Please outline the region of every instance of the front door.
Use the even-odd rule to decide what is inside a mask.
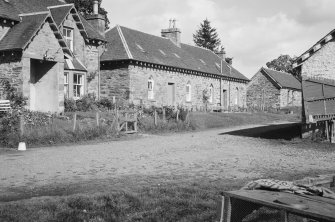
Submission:
[[[222,104],[225,110],[226,108],[227,110],[227,90],[223,90],[222,97],[223,95],[223,99]]]
[[[173,83],[168,83],[168,92],[167,90],[168,98],[168,105],[174,106],[175,104],[175,84]]]

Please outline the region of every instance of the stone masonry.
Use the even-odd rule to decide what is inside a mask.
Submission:
[[[212,84],[214,91],[214,95],[213,102],[208,106],[220,105],[222,102],[220,92],[224,90],[228,92],[226,95],[227,105],[226,110],[228,106],[241,108],[246,106],[246,84],[242,83],[223,80],[222,81],[218,78],[213,78],[188,74],[149,67],[138,66],[124,63],[110,67],[106,67],[101,72],[101,96],[111,98],[114,96],[121,99],[127,100],[136,104],[142,103],[146,106],[158,106],[167,105],[168,83],[173,83],[175,87],[175,105],[178,105],[191,108],[197,108],[204,107],[203,94],[204,89],[208,89]],[[150,77],[154,80],[154,100],[148,100],[148,81]],[[186,84],[191,83],[191,102],[186,101]]]
[[[273,83],[271,79],[264,75],[259,71],[252,79],[247,88],[247,107],[253,109],[258,109],[256,110],[265,109],[265,110],[272,109],[279,109],[287,107],[292,107],[296,106],[297,107],[301,106],[301,92],[297,90],[289,89],[284,89],[286,88],[281,89],[277,88]]]

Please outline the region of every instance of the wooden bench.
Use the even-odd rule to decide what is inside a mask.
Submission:
[[[222,205],[221,218],[220,222],[241,222],[247,216],[262,207],[266,207],[280,211],[281,221],[285,222],[289,222],[290,214],[296,215],[305,218],[304,221],[310,221],[306,219],[311,219],[320,222],[328,222],[335,221],[335,200],[317,196],[297,195],[289,193],[260,190],[240,190],[238,191],[222,192]]]
[[[8,100],[0,100],[0,112],[8,112],[11,108],[10,101]]]

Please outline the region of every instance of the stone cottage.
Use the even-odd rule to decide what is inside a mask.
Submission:
[[[85,19],[77,12],[73,4],[69,4],[56,0],[0,0],[0,77],[9,79],[12,85],[28,99],[27,108],[37,111],[50,112],[62,112],[64,108],[64,97],[79,98],[88,93],[93,93],[99,98],[100,56],[104,49],[105,40],[104,35],[105,24],[104,19],[98,12],[98,4],[96,0],[94,14]]]
[[[142,104],[146,106],[178,105],[195,109],[204,107],[205,103],[211,106],[220,106],[226,110],[234,108],[242,108],[246,106],[246,84],[250,81],[245,76],[225,61],[225,53],[216,54],[209,50],[181,43],[181,33],[180,29],[174,27],[161,30],[162,37],[152,35],[121,26],[117,26],[106,33],[106,38],[108,42],[106,51],[101,58],[101,96],[110,98],[114,97],[128,101],[137,104]],[[204,95],[207,100],[204,101]]]
[[[301,84],[299,80],[291,74],[284,72],[277,71],[270,69],[264,68],[262,67],[252,78],[247,87],[247,104],[248,108],[259,110],[280,109],[287,107],[301,107]]]

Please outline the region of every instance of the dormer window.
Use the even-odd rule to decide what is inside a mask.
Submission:
[[[65,27],[63,29],[63,35],[67,45],[69,47],[72,52],[73,50],[73,29]]]

